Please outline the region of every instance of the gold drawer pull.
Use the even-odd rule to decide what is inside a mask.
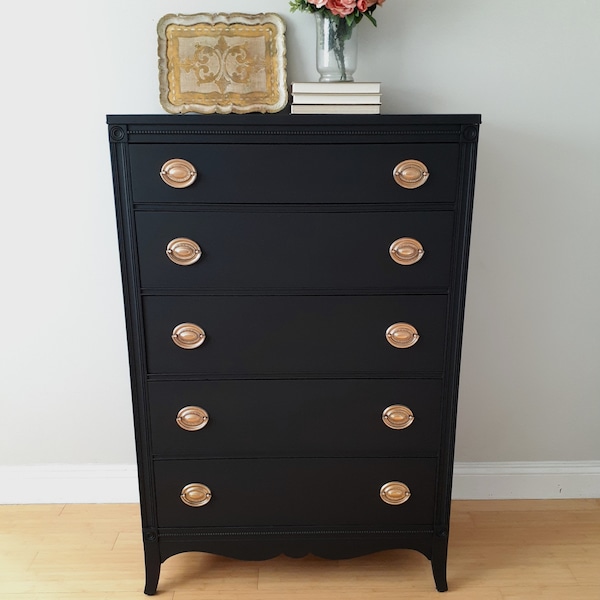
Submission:
[[[205,427],[209,420],[208,413],[200,407],[194,406],[188,406],[181,409],[178,413],[176,418],[176,422],[179,427],[187,431],[197,431]]]
[[[401,482],[395,481],[391,481],[383,485],[380,490],[380,498],[386,503],[392,505],[399,505],[404,503],[409,500],[411,493],[407,485]]]
[[[194,323],[181,323],[174,328],[172,334],[172,341],[178,346],[184,349],[194,349],[203,344],[206,338],[206,335],[203,329]]]
[[[382,412],[382,419],[386,426],[392,429],[399,430],[408,428],[414,421],[414,414],[408,407],[401,405],[390,405]]]
[[[171,187],[180,189],[191,186],[197,178],[197,172],[194,166],[189,162],[183,159],[174,158],[164,163],[160,171],[160,176],[165,183]]]
[[[410,159],[401,162],[393,169],[393,177],[396,183],[402,187],[408,189],[414,189],[423,185],[427,180],[429,176],[429,173],[425,164],[420,161],[414,159]]]
[[[386,339],[391,345],[397,348],[408,348],[416,344],[419,339],[419,335],[415,327],[407,323],[400,322],[392,325],[386,330]]]
[[[404,237],[396,240],[390,246],[389,251],[391,258],[397,263],[405,266],[414,264],[421,260],[424,254],[424,250],[422,244],[417,240],[412,238]]]
[[[185,266],[191,265],[197,262],[201,256],[202,252],[198,244],[194,241],[188,238],[175,238],[169,242],[166,249],[166,253],[169,259],[174,263],[178,265]]]
[[[182,489],[180,497],[185,504],[192,507],[200,507],[209,503],[212,497],[211,490],[206,485],[199,483],[190,483]]]

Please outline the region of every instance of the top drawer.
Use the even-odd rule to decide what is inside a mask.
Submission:
[[[311,145],[297,144],[136,144],[130,146],[133,198],[135,203],[193,203],[212,204],[237,203],[241,204],[272,203],[421,203],[436,202],[451,203],[455,201],[459,144],[315,144]],[[191,164],[195,174],[189,178],[192,183],[186,187],[176,188],[165,183],[160,175],[163,165],[173,159],[182,159]],[[425,176],[420,178],[419,169],[407,168],[401,180],[421,179],[424,183],[411,189],[398,184],[393,174],[398,165],[409,160],[416,160],[426,166]],[[187,180],[186,172],[172,172],[175,179]]]

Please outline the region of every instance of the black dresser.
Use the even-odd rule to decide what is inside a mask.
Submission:
[[[179,552],[200,551],[253,560],[284,554],[298,558],[308,553],[339,559],[391,548],[417,549],[431,560],[437,590],[446,591],[446,566],[459,369],[479,115],[375,116],[257,115],[108,116],[128,338],[146,566],[146,594],[156,593],[161,563]]]

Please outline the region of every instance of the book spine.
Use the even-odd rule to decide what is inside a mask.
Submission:
[[[359,104],[363,105],[368,104],[381,104],[381,94],[326,94],[292,93],[294,103],[299,104]]]
[[[292,82],[291,87],[292,93],[356,93],[377,94],[381,93],[381,87],[379,82],[331,82],[327,83],[311,82]]]
[[[380,114],[380,105],[355,105],[351,104],[341,105],[327,104],[323,105],[309,104],[292,104],[290,108],[291,114]]]

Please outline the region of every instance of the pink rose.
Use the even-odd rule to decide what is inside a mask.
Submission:
[[[314,5],[315,7],[320,8],[326,5],[328,0],[307,0],[309,3]]]
[[[344,17],[354,12],[357,3],[356,0],[327,0],[326,8],[330,10],[332,14],[337,16]]]
[[[364,12],[369,8],[375,5],[381,5],[386,0],[357,0],[357,8],[358,8],[360,12]]]

